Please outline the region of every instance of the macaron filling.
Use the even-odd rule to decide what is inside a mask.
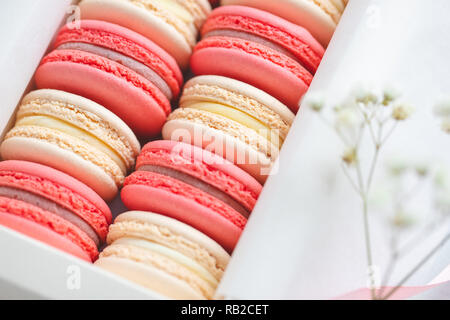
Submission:
[[[54,202],[41,196],[27,191],[14,188],[6,186],[0,186],[0,197],[8,198],[25,202],[40,208],[44,210],[52,213],[68,221],[76,226],[84,232],[93,240],[97,247],[100,245],[100,239],[96,233],[90,225],[76,214]]]
[[[231,106],[226,105],[218,103],[210,102],[199,102],[187,105],[186,107],[199,110],[203,110],[219,115],[226,117],[243,125],[253,130],[276,146],[277,147],[281,147],[283,140],[280,136],[279,132],[273,130],[267,125],[251,115]]]
[[[31,126],[42,127],[59,131],[81,140],[96,148],[114,161],[121,169],[124,174],[128,173],[127,166],[117,152],[109,146],[99,139],[88,132],[69,123],[49,116],[29,116],[18,119],[16,123],[16,127],[24,127]]]
[[[144,165],[139,167],[138,171],[142,171],[151,172],[167,176],[181,181],[203,191],[216,198],[228,205],[241,214],[243,217],[248,218],[250,214],[248,210],[237,201],[226,193],[211,185],[197,178],[180,171],[171,168],[154,165]]]
[[[156,72],[146,65],[134,59],[123,54],[106,48],[91,44],[78,42],[70,42],[68,43],[64,43],[57,47],[56,50],[78,50],[98,55],[107,58],[128,68],[134,71],[142,76],[146,79],[151,82],[166,96],[168,100],[172,100],[174,96],[171,89],[163,78]]]

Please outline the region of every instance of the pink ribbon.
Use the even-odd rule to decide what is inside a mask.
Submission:
[[[450,266],[448,266],[442,273],[427,285],[423,286],[418,286],[402,287],[397,290],[393,295],[389,297],[389,300],[402,300],[414,297],[429,290],[442,285],[450,284]],[[371,290],[367,288],[362,288],[335,298],[334,300],[372,300]],[[393,287],[385,287],[377,290],[377,296],[381,293],[384,295],[388,294]]]

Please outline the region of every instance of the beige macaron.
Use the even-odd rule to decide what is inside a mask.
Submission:
[[[186,85],[180,101],[180,108],[172,113],[163,129],[163,137],[167,140],[181,140],[201,147],[220,155],[233,162],[261,182],[265,181],[284,141],[294,120],[295,116],[289,108],[276,99],[261,90],[242,82],[229,78],[218,76],[200,76],[190,80]]]
[[[111,226],[107,241],[109,245],[101,254],[95,265],[119,275],[129,280],[170,298],[179,299],[211,299],[213,296],[230,258],[227,252],[219,245],[211,239],[195,229],[176,220],[157,214],[146,212],[133,211],[119,215]]]
[[[1,157],[5,160],[22,160],[40,163],[62,171],[76,178],[90,187],[106,200],[112,200],[122,185],[126,175],[134,166],[136,158],[140,151],[140,146],[139,142],[129,127],[119,118],[107,109],[96,103],[80,96],[57,90],[44,89],[31,92],[22,100],[17,113],[15,126],[7,133],[3,142],[0,147]]]

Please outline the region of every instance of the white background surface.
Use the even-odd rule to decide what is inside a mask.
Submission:
[[[303,107],[282,150],[279,173],[269,180],[254,211],[219,290],[224,297],[251,299],[287,299],[332,298],[366,286],[366,261],[360,203],[338,166],[343,146],[333,133],[308,109]],[[410,159],[424,158],[450,163],[450,136],[443,134],[431,109],[441,93],[450,93],[450,62],[448,55],[450,48],[450,21],[448,17],[450,2],[446,0],[356,0],[352,0],[341,22],[310,90],[325,92],[329,101],[336,103],[361,81],[377,84],[393,83],[400,88],[404,95],[417,109],[413,117],[396,132],[385,151],[386,158],[400,154]],[[425,285],[450,264],[450,244],[408,284]],[[387,251],[383,234],[374,233],[375,263],[382,265],[386,264]],[[400,271],[407,272],[429,246],[426,242],[422,249],[399,267]],[[427,297],[450,298],[450,294],[444,295],[441,287]],[[379,183],[380,177],[376,175],[375,184]]]

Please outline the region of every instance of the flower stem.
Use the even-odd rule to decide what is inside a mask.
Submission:
[[[378,161],[379,156],[381,148],[381,146],[377,144],[376,148],[370,171],[368,178],[366,190],[367,194],[368,192],[369,194],[372,183]]]
[[[363,213],[365,240],[366,249],[367,257],[367,262],[369,270],[371,270],[373,266],[373,259],[372,254],[370,226],[369,221],[368,204],[367,195],[363,195]],[[374,276],[372,272],[370,272],[370,281],[371,287],[370,287],[372,299],[374,300],[377,298],[376,295],[375,281]]]
[[[449,233],[422,259],[401,281],[400,281],[398,285],[391,289],[382,299],[382,300],[386,300],[392,297],[410,278],[414,275],[443,247],[450,239],[450,233]]]

